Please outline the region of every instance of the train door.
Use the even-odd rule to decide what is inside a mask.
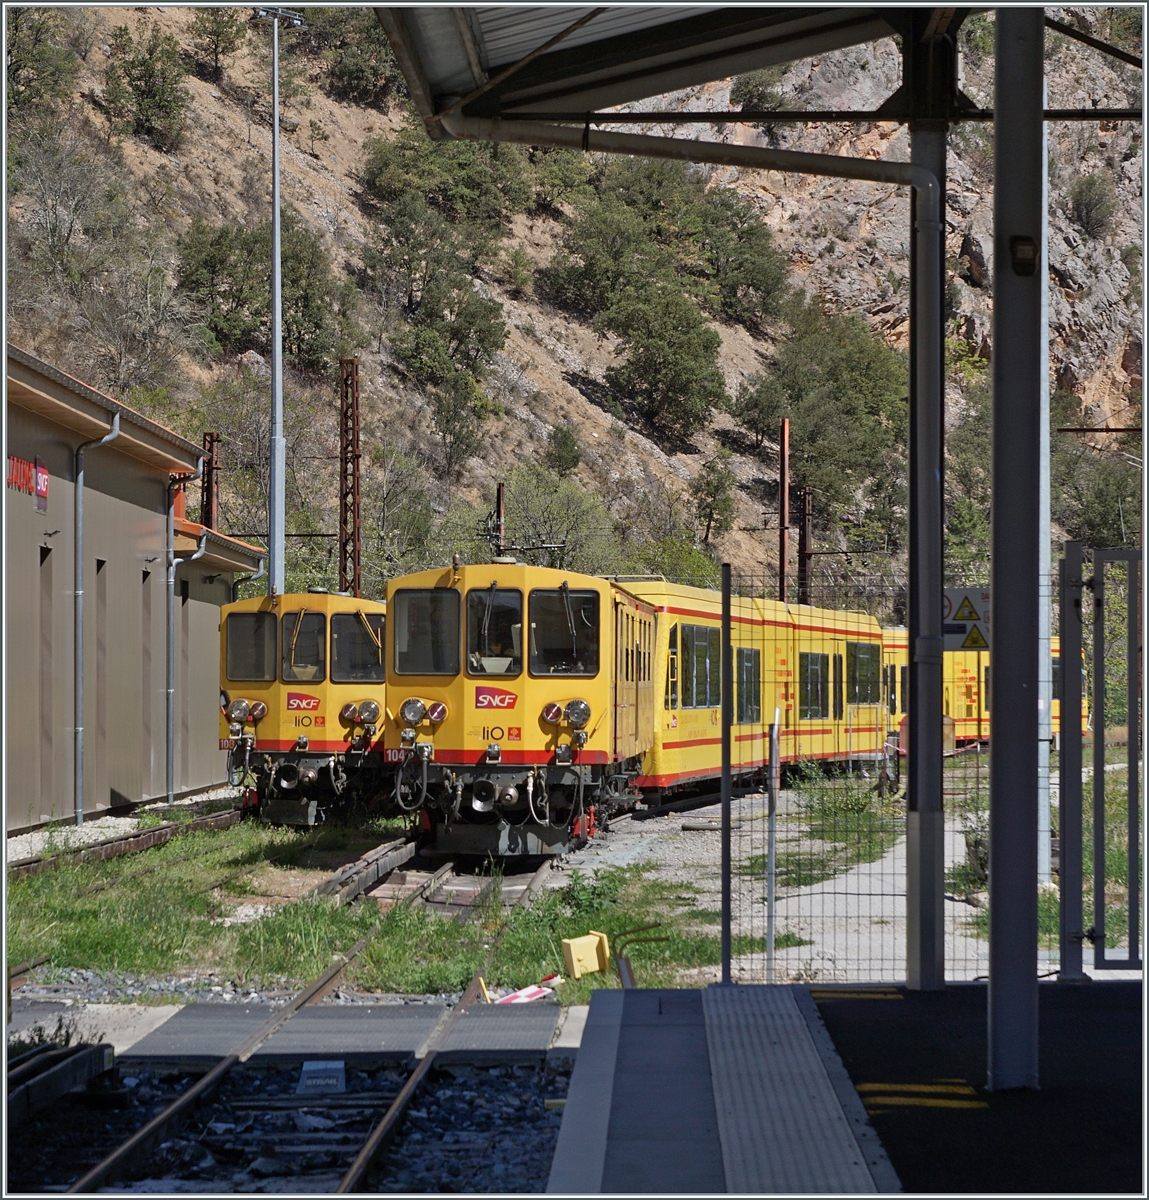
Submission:
[[[653,741],[654,710],[651,671],[654,611],[652,607],[641,603],[624,593],[615,593],[615,650],[612,686],[614,713],[614,757],[616,761],[633,757],[648,748]]]

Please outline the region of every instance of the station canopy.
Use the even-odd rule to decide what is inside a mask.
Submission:
[[[470,96],[458,110],[467,117],[507,118],[587,113],[894,35],[897,10],[862,8],[807,8],[760,5],[744,7],[706,7],[665,5],[645,7],[438,7],[376,8],[376,13],[390,39],[414,102],[432,137],[440,136],[436,114]],[[551,48],[538,51],[569,29]],[[935,10],[950,19],[956,10]],[[523,63],[503,80],[499,75]]]

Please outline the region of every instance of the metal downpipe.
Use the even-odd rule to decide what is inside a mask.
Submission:
[[[84,607],[84,456],[88,449],[106,444],[116,439],[120,432],[120,413],[115,413],[109,432],[101,438],[87,441],[78,446],[74,455],[74,805],[75,825],[83,825],[84,801]]]
[[[177,488],[187,483],[194,482],[202,477],[204,458],[201,454],[195,472],[190,475],[170,478],[167,490],[167,570],[166,593],[167,620],[166,673],[166,749],[165,756],[166,774],[165,778],[167,802],[172,803],[174,799],[174,757],[175,735],[174,731],[175,681],[175,607],[174,603],[176,560],[174,546],[174,494]],[[205,530],[194,558],[200,557],[206,547],[206,534]]]

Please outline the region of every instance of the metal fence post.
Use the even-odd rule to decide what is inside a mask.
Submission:
[[[766,945],[767,957],[767,984],[775,983],[775,899],[776,877],[776,815],[781,776],[779,724],[780,710],[775,708],[774,722],[770,726],[770,761],[768,795],[767,885],[766,907],[767,911]]]
[[[731,813],[732,780],[731,773],[731,737],[733,721],[733,667],[731,633],[731,564],[723,563],[721,568],[722,588],[721,671],[721,800],[722,914],[721,937],[722,983],[731,984],[731,918],[732,896]]]
[[[1059,923],[1060,979],[1073,980],[1086,978],[1082,968],[1083,932],[1082,873],[1082,739],[1081,720],[1082,698],[1082,636],[1083,548],[1081,542],[1066,542],[1060,566],[1060,658],[1059,853],[1059,876],[1060,894]]]

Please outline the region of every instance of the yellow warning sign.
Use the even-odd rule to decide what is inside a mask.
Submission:
[[[962,643],[961,649],[984,650],[988,650],[989,646],[984,637],[979,626],[975,624],[971,628],[968,634]]]
[[[952,619],[958,621],[979,621],[980,617],[972,605],[968,597],[965,597]]]

